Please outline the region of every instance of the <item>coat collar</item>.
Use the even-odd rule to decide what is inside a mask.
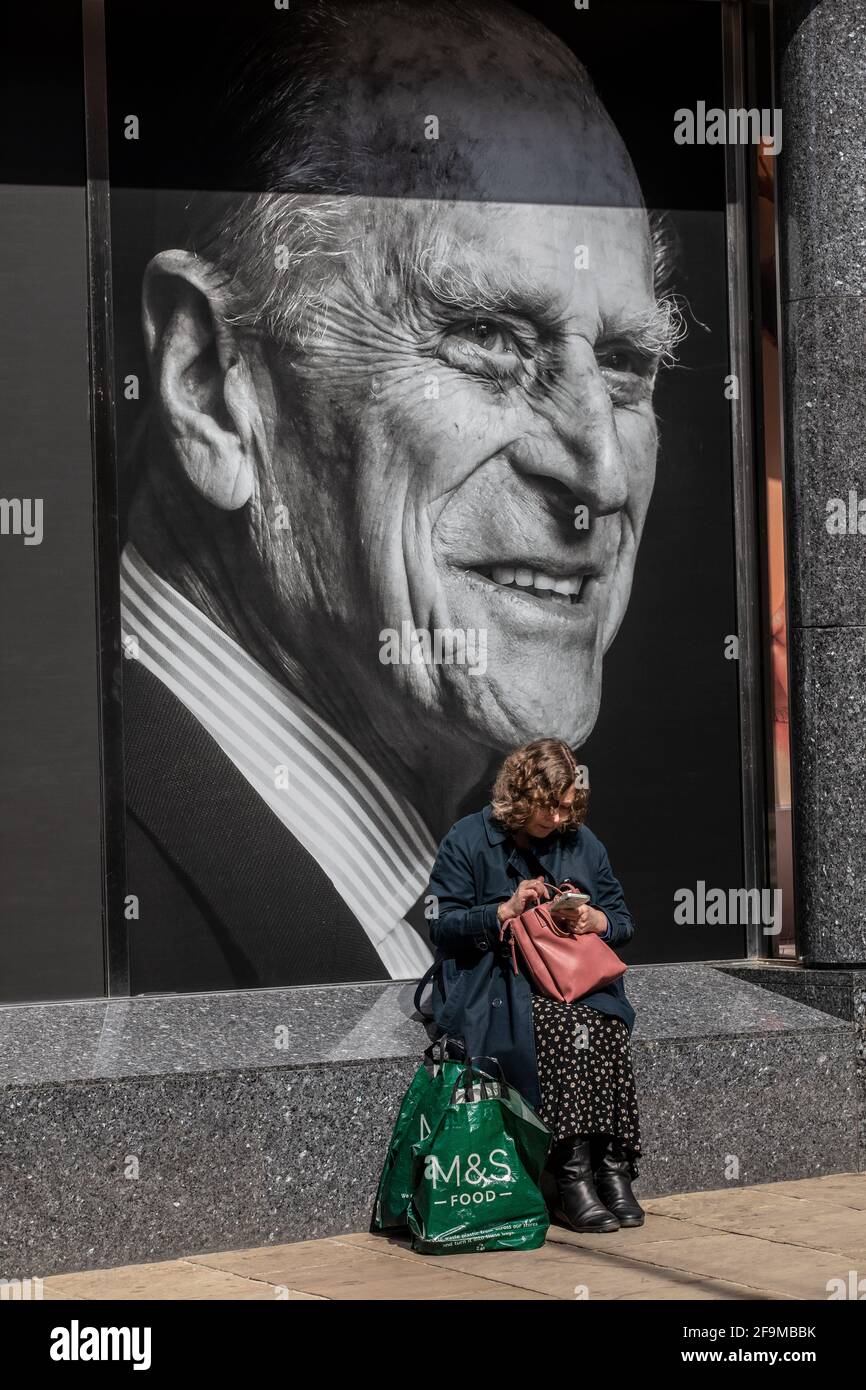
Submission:
[[[488,840],[491,845],[499,844],[507,838],[507,832],[493,816],[491,803],[487,803],[482,810],[482,816]]]

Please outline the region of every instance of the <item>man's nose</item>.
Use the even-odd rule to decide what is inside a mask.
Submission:
[[[576,350],[538,408],[547,425],[542,436],[534,439],[515,461],[522,471],[554,479],[566,487],[579,503],[587,505],[592,516],[622,510],[628,498],[628,479],[624,456],[618,437],[612,403],[597,363],[585,340],[581,340],[584,351]]]

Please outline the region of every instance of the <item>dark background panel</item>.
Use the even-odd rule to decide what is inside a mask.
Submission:
[[[730,958],[746,953],[743,926],[679,925],[673,919],[675,890],[696,887],[697,881],[727,890],[742,884],[742,865],[737,661],[724,658],[725,638],[737,632],[729,403],[722,391],[729,366],[724,273],[725,218],[719,213],[678,213],[673,216],[681,247],[675,284],[690,306],[688,335],[679,348],[679,364],[661,375],[657,396],[660,442],[656,484],[638,557],[631,600],[623,623],[606,659],[600,718],[580,757],[590,768],[592,788],[589,821],[607,847],[639,926],[627,955],[630,962]]]
[[[258,33],[292,22],[292,9],[275,13],[271,0],[106,0],[111,177],[114,187],[183,189],[239,187],[239,182],[226,183],[225,158],[214,116],[227,87],[226,79],[244,46]],[[720,5],[713,0],[593,0],[588,10],[577,11],[570,0],[542,0],[517,6],[535,16],[570,46],[584,63],[623,136],[640,175],[648,206],[694,209],[716,209],[724,202],[724,149],[720,146],[674,146],[674,111],[704,101],[710,106],[722,105],[723,87],[720,35]],[[140,119],[139,140],[125,139],[124,118],[133,113]],[[418,0],[419,25],[431,23],[422,0]]]
[[[700,99],[710,107],[724,105],[720,5],[713,0],[592,0],[587,10],[576,11],[571,3],[549,2],[521,5],[566,42],[587,68],[628,149],[640,177],[645,201],[648,207],[707,211],[724,206],[724,147],[674,145],[674,111],[694,107]]]
[[[100,804],[99,715],[94,577],[93,498],[89,419],[86,224],[80,7],[68,3],[37,6],[31,15],[6,13],[2,59],[6,147],[0,173],[5,180],[0,221],[0,459],[0,493],[5,498],[42,498],[44,534],[41,545],[25,546],[20,535],[0,537],[0,1001],[97,996],[104,992]]]
[[[80,0],[41,0],[37,6],[9,1],[0,8],[0,184],[33,184],[81,186],[84,181],[85,136],[83,110],[82,24]]]

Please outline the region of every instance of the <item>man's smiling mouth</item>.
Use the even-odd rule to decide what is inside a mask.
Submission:
[[[511,590],[520,595],[567,606],[577,605],[580,601],[585,579],[589,578],[589,572],[577,573],[566,576],[556,576],[540,570],[521,565],[498,565],[484,568],[473,568],[469,572],[493,585]]]

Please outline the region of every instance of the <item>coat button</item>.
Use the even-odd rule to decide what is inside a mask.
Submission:
[[[502,1002],[501,998],[496,998],[492,1000],[492,1006],[500,1006]]]

